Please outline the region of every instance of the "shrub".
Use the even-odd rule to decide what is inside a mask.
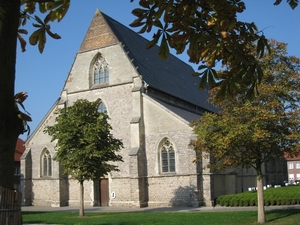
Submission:
[[[265,206],[269,206],[271,204],[269,199],[264,199],[264,204]]]
[[[255,206],[256,204],[256,199],[252,198],[249,200],[249,205],[251,206]]]
[[[285,186],[278,188],[269,188],[265,190],[264,191],[264,203],[266,206],[271,205],[291,205],[300,204],[300,186],[298,185],[294,185],[292,186]],[[238,193],[240,194],[223,195],[218,197],[217,200],[217,204],[221,205],[222,206],[257,206],[257,192],[255,191],[247,191],[249,192]]]

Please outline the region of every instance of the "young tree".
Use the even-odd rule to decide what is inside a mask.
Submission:
[[[280,43],[273,40],[270,43],[272,49],[271,54],[264,57],[261,63],[264,73],[264,77],[259,88],[260,94],[251,102],[244,96],[238,96],[232,100],[222,100],[216,96],[213,91],[211,98],[212,103],[221,108],[219,114],[206,113],[197,121],[192,124],[194,131],[197,135],[197,140],[190,142],[196,152],[200,154],[197,160],[201,160],[201,155],[206,154],[212,158],[208,166],[212,171],[241,166],[246,167],[253,167],[256,171],[257,176],[258,218],[258,223],[265,222],[263,191],[263,183],[262,164],[269,161],[282,157],[286,154],[293,156],[299,152],[300,146],[299,124],[300,118],[299,104],[300,100],[300,59],[295,57],[290,57],[286,55],[286,44]]]
[[[58,115],[55,120],[57,122],[52,126],[47,126],[43,132],[47,133],[52,136],[52,141],[56,141],[57,154],[54,159],[62,165],[65,173],[78,181],[80,185],[80,196],[79,215],[84,217],[84,190],[83,185],[84,181],[99,179],[111,171],[118,171],[118,167],[110,162],[122,162],[122,157],[116,154],[123,146],[121,140],[114,138],[111,132],[112,128],[108,122],[109,117],[105,114],[97,111],[100,102],[100,98],[94,102],[90,102],[86,100],[78,99],[72,106],[65,108],[59,110]]]

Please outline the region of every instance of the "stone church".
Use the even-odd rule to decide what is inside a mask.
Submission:
[[[237,169],[224,173],[212,174],[207,170],[201,170],[208,159],[204,157],[201,163],[194,164],[195,151],[188,145],[195,136],[189,124],[193,120],[198,119],[205,111],[214,112],[218,111],[215,107],[207,103],[208,92],[198,90],[199,78],[192,77],[193,69],[188,65],[172,55],[165,61],[158,59],[158,47],[146,50],[147,40],[125,26],[96,9],[95,14],[77,54],[58,99],[30,137],[26,142],[26,149],[21,158],[21,182],[23,197],[23,205],[46,205],[56,207],[78,205],[79,199],[79,184],[69,176],[63,174],[61,165],[53,159],[56,153],[51,137],[43,132],[45,126],[54,124],[57,108],[71,106],[77,99],[86,99],[90,101],[101,100],[98,110],[109,115],[114,137],[122,140],[124,147],[121,152],[124,162],[117,164],[121,172],[112,172],[98,180],[84,182],[85,193],[84,200],[85,205],[96,206],[127,206],[136,207],[159,206],[212,206],[216,197],[222,194],[241,192],[249,187],[253,187],[256,183],[253,171],[244,169]],[[284,176],[277,177],[280,167],[276,166],[274,171],[267,171],[275,182],[280,182]]]

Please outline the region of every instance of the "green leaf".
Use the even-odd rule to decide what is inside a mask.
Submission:
[[[264,40],[263,42],[262,38],[260,38],[257,43],[257,53],[261,59],[264,55],[264,50],[265,46],[264,45]]]
[[[295,9],[298,5],[299,0],[287,0],[287,1],[292,9]]]
[[[211,73],[212,73],[215,80],[219,79],[218,76],[218,75],[215,69],[210,69]]]
[[[207,84],[207,79],[209,71],[209,69],[205,69],[207,70],[203,71],[202,76],[200,78],[199,89],[203,90],[204,89],[206,88]]]
[[[33,25],[32,23],[33,27],[40,28],[44,26],[42,25],[33,23]]]
[[[214,87],[216,83],[215,80],[214,74],[210,68],[208,71],[207,81],[208,79],[208,86],[210,87]]]
[[[44,33],[45,35],[45,28],[43,27],[33,32],[29,38],[29,43],[32,45],[36,45],[39,41],[43,35]]]
[[[46,4],[43,2],[39,2],[39,9],[41,13],[44,13],[48,10],[46,8]]]
[[[44,24],[40,18],[39,17],[35,15],[35,19],[39,24],[44,25]]]
[[[252,83],[251,88],[248,89],[246,94],[246,98],[250,100],[251,101],[253,101],[255,97],[255,92],[254,91],[255,85],[253,84]]]
[[[52,10],[51,17],[51,19],[49,20],[53,21],[58,20],[56,21],[60,22],[66,14],[69,8],[70,4],[70,0],[57,0],[59,1],[51,2],[47,3],[47,7],[46,5],[47,10]]]
[[[207,65],[203,65],[203,64],[199,66],[198,69],[198,70],[207,69],[208,69]]]
[[[18,112],[18,116],[21,120],[28,121],[32,121],[31,117],[21,112]]]
[[[44,49],[46,41],[46,34],[45,36],[46,31],[45,27],[43,27],[39,29],[32,33],[32,34],[29,38],[29,43],[32,45],[37,45],[35,44],[39,43],[38,46],[39,52],[42,53]]]
[[[257,78],[259,84],[262,80],[263,78],[263,71],[260,65],[261,64],[257,64],[256,66]]]
[[[133,21],[129,26],[133,27],[137,27],[142,25],[146,23],[144,22],[143,22],[139,19],[137,19]]]
[[[163,60],[166,60],[168,57],[170,52],[169,51],[169,47],[167,41],[165,37],[165,35],[163,35],[161,43],[159,49],[159,58]]]
[[[39,37],[39,41],[38,48],[40,53],[42,53],[44,49],[46,41],[45,28],[42,33],[41,31],[41,33]]]
[[[155,20],[153,24],[155,26],[161,29],[164,29],[162,24],[160,20]]]
[[[138,17],[142,17],[144,14],[148,12],[149,11],[144,9],[138,8],[132,10],[132,14]]]
[[[140,34],[144,33],[146,30],[147,29],[147,25],[145,25],[137,32]]]
[[[60,39],[61,38],[57,33],[53,33],[48,29],[46,29],[47,34],[53,38],[56,39]]]
[[[196,72],[195,71],[192,75],[192,76],[197,77],[201,76],[200,75],[200,73]]]
[[[147,43],[146,48],[149,49],[156,45],[157,44],[157,40],[155,39],[151,40],[151,41]]]
[[[18,34],[18,39],[20,43],[22,52],[25,52],[26,50],[26,45],[27,43],[26,42],[20,34]]]

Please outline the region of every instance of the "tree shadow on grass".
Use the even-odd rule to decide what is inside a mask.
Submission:
[[[280,219],[288,217],[294,215],[299,215],[300,217],[300,213],[299,209],[280,209],[276,210],[272,210],[268,211],[265,212],[268,223],[269,222],[275,221]],[[272,219],[267,219],[270,218]]]

